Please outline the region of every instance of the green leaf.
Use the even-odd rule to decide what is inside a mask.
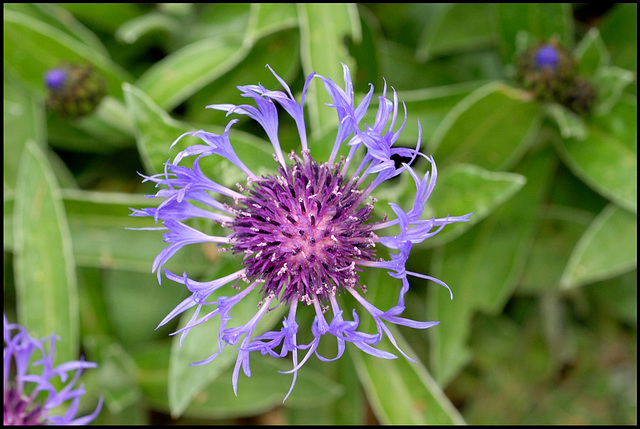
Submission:
[[[618,321],[623,322],[618,325],[621,329],[625,329],[623,323],[630,325],[637,325],[637,269],[628,272],[622,275],[586,285],[584,287],[585,292],[593,294],[598,303],[615,314]]]
[[[578,115],[564,106],[554,103],[550,103],[545,106],[547,114],[555,121],[559,128],[562,138],[566,139],[573,138],[580,140],[584,139],[588,134],[588,132],[585,121]]]
[[[179,30],[180,24],[175,18],[167,14],[154,11],[125,22],[117,29],[114,35],[116,39],[128,44],[132,44],[145,35],[155,31],[159,31],[174,32]]]
[[[296,27],[298,23],[296,6],[292,3],[281,3],[277,4],[267,3],[252,3],[250,12],[249,25],[245,35],[250,44],[254,44],[258,40],[270,34],[286,29]]]
[[[135,85],[148,95],[155,103],[166,110],[170,110],[185,100],[200,89],[213,81],[237,65],[247,54],[249,49],[240,42],[232,41],[216,37],[197,41],[174,52],[156,63],[141,76]]]
[[[14,232],[15,272],[19,320],[29,331],[31,336],[39,338],[55,333],[61,339],[56,343],[55,364],[77,359],[79,341],[78,337],[79,327],[77,285],[75,274],[75,267],[70,234],[59,189],[49,163],[41,149],[30,140],[26,146],[21,159],[14,211]]]
[[[13,219],[15,203],[14,196],[12,192],[6,192],[4,196],[3,213],[3,232],[4,234],[3,247],[6,252],[14,252],[14,234],[12,233],[14,230],[14,219]],[[10,196],[7,194],[11,194]]]
[[[634,72],[616,67],[611,66],[609,67],[601,67],[593,78],[593,84],[597,93],[595,105],[593,109],[596,114],[601,115],[607,114],[616,105],[623,95],[624,90],[635,80]]]
[[[635,79],[635,74],[631,71],[610,65],[611,59],[606,46],[600,35],[599,31],[594,27],[585,35],[583,39],[576,48],[575,55],[578,62],[578,74],[588,77],[591,81],[594,87],[596,94],[596,103],[593,110],[599,115],[607,114],[619,101],[624,91]]]
[[[458,84],[398,92],[398,99],[404,101],[407,111],[407,121],[398,141],[398,145],[415,146],[418,136],[418,119],[422,130],[422,146],[431,139],[434,132],[452,108],[473,91],[484,84],[480,82],[466,82]],[[376,111],[371,107],[363,119],[364,123],[370,124],[374,123]],[[398,116],[403,115],[401,110]]]
[[[587,77],[593,77],[599,68],[608,66],[610,62],[610,56],[597,28],[592,27],[578,44],[575,49],[573,54],[578,63],[578,74]]]
[[[516,46],[516,39],[518,32],[524,31],[530,34],[536,39],[545,41],[555,36],[566,48],[572,49],[574,41],[573,37],[574,33],[572,11],[572,6],[567,3],[560,4],[538,3],[502,3],[497,5],[498,26],[497,26],[501,44],[501,52],[504,61],[508,63],[513,62]]]
[[[49,152],[49,161],[55,176],[58,182],[61,189],[78,189],[78,184],[73,174],[66,163],[63,160],[56,152]]]
[[[443,425],[452,424],[460,424],[464,422],[461,416],[429,373],[425,366],[420,363],[412,363],[403,358],[388,360],[363,354],[361,350],[349,351],[354,361],[355,365],[368,398],[381,424],[403,425],[416,424],[422,425],[433,424]],[[398,342],[399,347],[408,354],[415,356],[415,354],[394,328],[390,328]]]
[[[187,115],[194,122],[222,124],[222,121],[228,121],[232,117],[226,117],[223,112],[205,108],[205,106],[215,103],[245,104],[251,101],[242,96],[237,86],[241,84],[255,84],[259,82],[267,88],[277,90],[283,90],[280,83],[266,67],[267,63],[282,79],[291,84],[300,72],[299,47],[299,33],[297,29],[290,29],[266,36],[255,43],[248,54],[237,66],[196,93],[186,102],[187,108]],[[297,89],[294,85],[290,85],[294,95],[303,89],[301,84]],[[237,115],[232,116],[245,121],[253,121],[243,115]],[[281,143],[285,144],[285,140],[281,138]]]
[[[166,315],[169,310],[188,295],[188,291],[182,285],[169,282],[159,285],[156,276],[150,272],[149,268],[153,260],[151,258],[147,264],[147,269],[145,273],[120,270],[105,270],[103,277],[103,298],[109,315],[109,319],[120,343],[128,349],[134,349],[143,343],[166,338],[165,333],[153,330]],[[153,295],[153,305],[147,306],[139,306],[146,300]],[[181,271],[187,267],[180,267]]]
[[[333,378],[339,381],[343,387],[344,395],[338,398],[337,402],[328,407],[332,412],[334,424],[349,425],[364,424],[366,421],[365,410],[367,406],[367,401],[360,385],[356,369],[353,363],[353,359],[349,359],[344,356],[336,363],[337,369]],[[325,362],[319,362],[323,367]],[[303,412],[308,409],[306,407]]]
[[[122,99],[121,87],[122,83],[130,80],[130,76],[117,65],[94,49],[58,29],[27,15],[5,9],[4,20],[4,53],[5,65],[15,71],[17,75],[41,96],[45,93],[43,78],[46,71],[60,65],[62,61],[73,62],[85,62],[91,64],[105,78],[108,94],[118,99]]]
[[[97,51],[104,56],[108,56],[108,52],[100,39],[77,20],[66,8],[56,4],[50,3],[41,3],[37,4],[27,3],[11,3],[5,5],[5,10],[10,10],[28,15],[53,27],[71,36],[80,42],[85,44],[92,49]]]
[[[341,62],[349,66],[352,78],[356,72],[353,61],[344,42],[344,37],[350,37],[357,41],[362,37],[356,4],[330,4],[308,3],[298,5],[298,12],[301,37],[301,56],[304,73],[308,75],[313,72],[333,80],[343,86],[343,71]],[[309,106],[310,126],[314,137],[320,135],[326,128],[336,125],[336,118],[335,109],[326,107],[325,103],[331,103],[331,99],[327,93],[321,80],[315,78],[309,86],[305,102]]]
[[[528,94],[499,83],[491,83],[476,90],[456,105],[443,120],[435,132],[428,147],[440,164],[446,165],[455,162],[463,162],[476,164],[490,170],[504,169],[516,162],[525,150],[531,138],[539,128],[541,108],[539,104],[531,100]]]
[[[528,254],[537,212],[536,208],[548,187],[556,163],[551,151],[547,149],[527,156],[514,171],[527,177],[527,183],[516,195],[506,202],[481,223],[437,251],[433,275],[449,285],[455,298],[451,300],[447,291],[434,288],[428,290],[427,308],[431,317],[441,321],[437,328],[428,330],[431,347],[430,354],[432,372],[440,384],[445,386],[453,379],[469,360],[471,356],[467,345],[473,314],[479,310],[491,313],[499,312],[515,286]]]
[[[613,277],[637,267],[637,216],[610,203],[594,220],[582,236],[575,247],[561,279],[562,288],[570,288]]]
[[[427,247],[440,246],[465,232],[486,217],[507,200],[519,191],[526,184],[526,178],[520,174],[505,172],[491,172],[475,165],[463,164],[456,164],[439,173],[436,187],[428,201],[428,207],[422,218],[453,216],[459,216],[470,213],[474,213],[470,222],[460,223],[449,225],[442,231],[425,242]]]
[[[348,349],[372,409],[381,424],[464,424],[463,419],[421,362],[411,362],[402,356],[385,340],[375,347],[395,354],[399,358],[389,360],[367,355],[362,351],[353,347]],[[366,300],[384,311],[396,298],[399,287],[392,287],[384,281],[395,282],[384,270],[378,270],[367,274],[367,289]],[[394,326],[389,326],[399,348],[413,358],[417,356]],[[371,317],[361,317],[360,331],[369,332],[374,329]],[[439,325],[429,329],[440,329]]]
[[[63,150],[83,153],[106,154],[114,153],[127,147],[132,147],[135,143],[133,128],[131,118],[127,116],[127,111],[124,105],[114,98],[107,96],[101,102],[93,114],[75,120],[71,122],[57,115],[49,115],[47,119],[48,141],[51,146]]]
[[[172,346],[170,341],[154,341],[156,342],[145,343],[131,350],[131,355],[137,366],[137,371],[136,375],[145,400],[156,409],[163,410],[168,414],[168,371]]]
[[[492,43],[496,34],[493,27],[496,21],[495,16],[495,9],[493,5],[484,3],[466,4],[439,4],[434,6],[436,18],[432,18],[432,25],[425,25],[425,29],[418,42],[416,49],[416,59],[421,62],[436,56],[454,53],[464,50],[477,49]]]
[[[216,39],[232,44],[242,44],[246,47],[250,47],[252,41],[248,39],[247,31],[251,25],[250,18],[250,13],[253,6],[248,3],[214,3],[212,4],[203,4],[197,5],[191,4],[192,11],[187,16],[188,20],[183,21],[182,26],[189,25],[189,31],[183,31],[181,34],[174,36],[180,47],[200,41],[205,39],[210,40]],[[184,6],[184,4],[179,4],[179,6]],[[165,6],[165,11],[168,11]]]
[[[611,10],[606,13],[602,21],[599,25],[601,35],[612,57],[612,64],[636,72],[637,70],[637,4],[633,3],[616,3]]]
[[[91,337],[113,338],[112,334],[113,330],[111,325],[111,321],[108,315],[108,309],[104,297],[103,270],[99,268],[76,266],[79,294],[80,306],[81,312],[80,335],[83,340],[83,344],[86,348],[88,344],[87,339]],[[93,350],[89,347],[88,354],[93,359]]]
[[[142,3],[63,3],[62,6],[76,17],[84,22],[88,23],[93,27],[109,33],[113,34],[122,23],[131,20],[147,11],[148,6]]]
[[[19,162],[26,142],[32,139],[39,147],[44,147],[46,143],[46,124],[42,100],[29,91],[9,72],[5,70],[4,83],[4,140],[3,149],[4,181],[5,191],[15,189],[17,176],[20,164]]]
[[[101,391],[110,412],[118,414],[128,407],[137,404],[142,396],[140,387],[136,381],[136,367],[133,358],[115,341],[105,341],[99,351],[100,358],[99,359],[100,365],[98,368]]]
[[[534,240],[518,288],[521,291],[538,293],[551,290],[558,290],[560,283],[560,279],[571,254],[573,247],[578,241],[593,218],[589,212],[561,206],[551,206],[541,215]]]
[[[594,190],[619,205],[635,213],[637,209],[637,107],[635,99],[625,98],[618,103],[609,114],[602,116],[594,116],[587,125],[589,134],[585,139],[579,140],[575,138],[563,139],[555,139],[556,146],[564,161],[571,170]]]
[[[163,165],[169,157],[169,148],[172,142],[185,132],[192,131],[188,126],[175,120],[164,110],[153,102],[151,98],[140,89],[133,85],[125,84],[123,87],[127,108],[134,124],[138,149],[147,172],[152,174],[164,171]]]
[[[388,84],[398,90],[418,90],[433,87],[461,84],[465,82],[473,82],[482,81],[485,85],[488,81],[503,80],[505,74],[503,65],[498,55],[494,51],[488,50],[471,51],[453,55],[444,56],[432,59],[425,63],[416,62],[414,50],[399,43],[380,38],[376,43],[377,58],[380,63],[380,72],[376,75],[370,75],[374,83],[382,77],[386,78]]]

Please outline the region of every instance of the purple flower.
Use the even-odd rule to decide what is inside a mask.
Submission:
[[[63,363],[56,367],[53,365],[56,337],[52,335],[41,340],[36,340],[29,336],[25,328],[17,324],[10,324],[4,316],[4,417],[4,425],[41,425],[45,424],[62,425],[85,425],[94,420],[101,411],[102,397],[94,413],[81,417],[76,416],[80,400],[85,393],[83,385],[75,386],[84,368],[96,368],[97,364],[82,360]],[[71,400],[64,415],[53,415],[54,409]],[[58,379],[65,385],[58,392],[52,383],[53,379]],[[75,371],[73,377],[68,381],[70,373]],[[45,343],[49,343],[47,354]]]
[[[260,124],[271,142],[277,167],[273,175],[257,176],[242,162],[232,148],[228,129],[238,120],[231,120],[222,136],[201,130],[184,134],[200,138],[205,144],[191,146],[177,154],[172,162],[166,162],[165,173],[146,178],[162,188],[153,197],[164,198],[158,208],[133,209],[133,216],[151,216],[164,227],[142,229],[165,229],[164,239],[170,245],[159,254],[152,267],[159,275],[163,264],[185,244],[215,242],[238,258],[240,266],[236,272],[216,280],[201,282],[164,270],[166,278],[185,285],[192,295],[179,304],[158,326],[195,306],[194,314],[181,332],[181,342],[191,329],[215,317],[220,317],[221,324],[217,337],[218,351],[198,364],[210,363],[227,345],[236,346],[238,355],[232,381],[236,393],[240,367],[250,377],[249,355],[253,350],[276,357],[292,356],[293,389],[298,371],[313,354],[323,361],[335,360],[343,355],[346,343],[351,343],[366,353],[385,359],[397,358],[394,354],[375,348],[385,335],[401,354],[409,359],[397,346],[388,325],[393,324],[425,329],[440,322],[420,322],[400,317],[404,309],[404,296],[409,288],[408,275],[432,280],[446,287],[444,283],[432,277],[404,270],[411,247],[436,233],[449,223],[468,221],[470,214],[456,217],[420,219],[427,200],[436,185],[437,171],[433,159],[419,152],[419,140],[415,148],[394,147],[406,121],[406,108],[402,124],[397,127],[398,99],[394,89],[393,100],[388,99],[386,83],[373,124],[362,123],[373,94],[373,86],[362,102],[356,105],[349,69],[343,64],[345,88],[329,79],[312,73],[305,81],[300,104],[295,100],[288,85],[270,69],[286,91],[269,90],[261,85],[238,86],[243,96],[254,100],[255,105],[216,104],[207,107],[233,114],[246,115]],[[333,102],[327,106],[336,110],[338,131],[329,160],[325,163],[314,159],[308,143],[303,108],[306,90],[312,78],[321,79]],[[414,205],[407,213],[398,205],[392,204],[396,219],[375,220],[373,193],[382,183],[405,172],[417,183]],[[360,283],[360,273],[367,268],[383,269],[401,281],[396,306],[380,310],[364,298],[366,287]],[[226,188],[206,177],[198,166],[204,156],[222,156],[247,175],[247,186],[238,186],[239,192]],[[278,139],[278,111],[276,103],[295,121],[302,150],[285,157]],[[262,300],[254,317],[234,327],[227,327],[234,306],[250,293],[261,293]],[[336,297],[343,293],[352,295],[376,324],[375,334],[358,331],[360,317],[355,309],[345,314]],[[253,336],[257,323],[277,305],[286,305],[290,309],[279,329]],[[307,307],[316,314],[311,329],[313,340],[307,344],[298,344],[296,314],[301,307]],[[228,235],[221,237],[207,235],[183,224],[191,217],[207,218],[229,230]],[[338,347],[336,357],[323,357],[316,351],[320,340],[327,335],[335,337]],[[431,171],[422,177],[409,165],[419,155],[431,163]],[[235,295],[209,298],[213,292],[226,286],[229,291],[239,290]],[[393,251],[388,261],[377,256],[376,247],[382,245]],[[178,164],[189,156],[196,156],[190,168]],[[392,156],[411,160],[397,167]],[[388,228],[393,228],[395,235],[378,235]],[[340,148],[345,148],[347,156],[337,160]],[[200,316],[202,308],[212,309]]]
[[[559,59],[559,54],[555,47],[551,45],[546,45],[537,50],[535,57],[536,65],[541,68],[554,68],[558,65]]]

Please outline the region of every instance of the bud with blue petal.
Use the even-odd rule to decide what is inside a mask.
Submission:
[[[595,97],[595,90],[586,78],[578,76],[578,70],[576,60],[556,39],[545,42],[541,42],[527,50],[517,58],[517,79],[524,88],[530,91],[538,100],[558,103],[578,113],[585,113],[591,110]]]
[[[65,63],[60,66],[47,71],[44,76],[44,82],[48,92],[47,105],[50,109],[67,118],[76,118],[88,115],[95,110],[106,93],[106,85],[104,79],[90,64],[73,64]]]

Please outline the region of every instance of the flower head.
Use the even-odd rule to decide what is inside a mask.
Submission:
[[[228,131],[237,120],[231,120],[222,136],[201,130],[183,134],[198,137],[206,144],[188,147],[168,162],[164,173],[144,178],[162,188],[153,196],[164,199],[157,209],[134,210],[133,216],[151,216],[167,230],[163,237],[170,245],[158,255],[153,265],[159,276],[163,264],[185,244],[214,242],[237,257],[240,266],[236,272],[215,280],[202,282],[164,270],[166,278],[185,285],[192,295],[183,301],[161,322],[160,326],[192,307],[196,309],[189,322],[179,332],[183,338],[193,327],[220,316],[221,324],[217,337],[218,351],[198,364],[210,363],[227,345],[236,346],[238,355],[232,381],[235,392],[240,368],[250,377],[249,353],[256,351],[276,357],[292,356],[293,387],[298,371],[313,354],[325,362],[342,357],[347,342],[367,353],[385,359],[397,358],[394,354],[375,348],[385,335],[396,345],[388,324],[397,324],[424,330],[440,322],[420,322],[400,317],[404,309],[404,296],[409,288],[408,275],[432,280],[447,287],[444,283],[425,275],[406,271],[405,266],[412,246],[435,234],[447,224],[467,221],[471,214],[455,217],[421,219],[426,202],[436,183],[437,173],[433,159],[419,152],[419,141],[415,148],[394,147],[406,121],[406,113],[401,125],[396,127],[399,105],[395,90],[393,100],[388,99],[386,83],[373,124],[362,123],[373,94],[373,88],[358,105],[355,101],[349,69],[343,64],[345,88],[323,76],[312,74],[305,80],[300,103],[295,100],[287,84],[271,70],[285,91],[270,90],[260,85],[239,86],[243,96],[253,99],[255,105],[216,104],[207,107],[233,114],[246,115],[261,125],[272,144],[277,165],[273,174],[257,176],[235,154]],[[303,108],[306,89],[313,78],[321,79],[332,100],[328,107],[336,109],[338,129],[333,149],[327,162],[315,159],[308,144]],[[381,184],[403,173],[410,174],[417,184],[414,205],[407,213],[398,205],[392,204],[396,219],[375,217],[373,193]],[[379,309],[365,299],[366,287],[360,281],[361,271],[371,268],[383,269],[400,281],[397,304],[389,309]],[[231,190],[205,177],[198,163],[205,156],[219,156],[227,159],[247,175],[247,184]],[[300,139],[301,151],[285,157],[278,139],[278,104],[294,119]],[[250,293],[261,294],[262,300],[254,317],[234,327],[227,327],[234,306]],[[340,294],[352,295],[376,324],[375,334],[358,331],[360,316],[356,310],[344,312],[337,299]],[[257,324],[276,305],[286,305],[290,309],[280,329],[253,336]],[[310,330],[313,338],[308,344],[298,344],[297,310],[307,307],[316,314]],[[211,236],[182,223],[192,217],[204,217],[229,229],[227,236]],[[319,341],[327,335],[334,337],[338,345],[337,355],[331,359],[317,353]],[[431,171],[421,177],[410,164],[418,157],[424,157],[431,165]],[[209,298],[213,293],[229,284],[240,292],[230,297]],[[381,245],[392,251],[389,261],[379,257],[376,250]],[[196,156],[190,168],[178,164],[188,156]],[[394,235],[380,235],[390,228],[399,231]],[[395,157],[411,160],[396,166]],[[212,309],[199,318],[202,308]],[[342,148],[348,155],[337,159]],[[305,350],[304,358],[297,354]]]
[[[52,336],[39,340],[30,337],[25,328],[17,324],[10,324],[4,315],[4,425],[40,425],[44,424],[65,425],[70,424],[81,425],[88,424],[96,418],[102,408],[102,399],[93,413],[82,417],[76,416],[81,397],[85,392],[83,386],[75,387],[83,369],[97,367],[95,363],[87,362],[83,360],[67,362],[54,367],[55,345],[56,336]],[[54,415],[55,408],[67,402],[71,401],[64,415]],[[58,391],[51,382],[57,378],[66,385]],[[71,380],[67,381],[70,373],[76,371]],[[45,346],[49,342],[48,353]]]

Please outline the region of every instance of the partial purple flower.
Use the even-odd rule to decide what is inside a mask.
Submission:
[[[4,315],[4,354],[3,358],[4,374],[4,425],[86,425],[95,419],[102,409],[102,397],[94,412],[86,416],[76,417],[81,398],[85,393],[83,386],[75,387],[84,368],[95,368],[97,364],[83,360],[67,362],[54,367],[55,345],[56,337],[52,335],[41,340],[36,340],[29,335],[25,328],[17,324],[10,324]],[[57,415],[56,408],[71,400],[64,415]],[[59,379],[65,386],[58,390],[53,385],[53,379]],[[69,380],[69,375],[74,372],[73,377]]]
[[[402,123],[398,125],[399,101],[394,89],[392,99],[387,98],[386,82],[373,124],[362,123],[374,92],[373,86],[360,103],[356,104],[349,68],[344,64],[344,88],[330,79],[313,73],[305,80],[300,103],[296,101],[288,85],[271,69],[285,91],[270,90],[260,85],[239,86],[243,96],[254,100],[255,105],[213,104],[210,108],[247,116],[261,125],[272,145],[277,166],[273,174],[258,176],[241,161],[234,151],[230,140],[229,129],[238,119],[231,120],[221,136],[201,130],[183,134],[197,137],[205,143],[187,148],[167,162],[164,173],[145,178],[161,189],[153,196],[163,200],[157,208],[133,209],[133,216],[149,216],[164,226],[144,229],[165,229],[164,239],[170,245],[156,257],[152,267],[158,274],[166,261],[185,244],[214,242],[237,257],[240,265],[237,271],[219,279],[202,282],[164,270],[168,279],[186,286],[192,295],[179,304],[158,326],[163,325],[190,308],[196,311],[181,330],[181,342],[191,329],[215,317],[222,321],[217,336],[218,351],[198,364],[210,363],[228,345],[235,346],[238,354],[232,380],[235,393],[240,369],[250,377],[249,353],[256,351],[276,357],[292,356],[292,390],[299,370],[314,353],[322,361],[336,360],[343,355],[347,342],[367,353],[381,358],[392,359],[398,356],[375,347],[386,336],[401,354],[409,359],[398,347],[389,326],[395,324],[421,329],[432,327],[440,322],[420,322],[401,317],[410,276],[432,280],[448,288],[443,282],[426,275],[404,269],[412,246],[432,236],[448,224],[467,221],[471,214],[441,218],[421,219],[427,200],[436,185],[437,173],[434,160],[420,152],[420,134],[415,149],[395,146],[407,118],[405,107]],[[338,131],[328,162],[314,160],[308,141],[303,110],[306,90],[312,78],[320,78],[332,101],[327,107],[336,109]],[[396,218],[379,220],[374,211],[374,192],[381,184],[403,173],[411,175],[416,185],[414,204],[407,212],[395,203],[391,205]],[[384,269],[392,277],[400,280],[397,304],[389,309],[379,309],[365,299],[366,286],[361,283],[360,274],[368,268]],[[230,161],[247,176],[247,184],[231,190],[207,178],[198,165],[205,156],[220,156]],[[300,137],[301,152],[285,156],[278,139],[278,113],[276,103],[294,120]],[[262,300],[254,317],[233,327],[227,326],[235,305],[252,292],[261,294]],[[254,335],[255,328],[269,310],[280,305],[288,306],[289,310],[279,329]],[[358,331],[361,316],[355,308],[345,312],[339,305],[338,296],[345,293],[353,296],[376,327],[375,334]],[[316,314],[310,330],[314,339],[305,345],[298,342],[297,311],[306,307]],[[229,230],[225,236],[210,236],[184,224],[191,217],[207,218]],[[318,344],[327,335],[336,338],[337,356],[327,357],[318,354]],[[422,176],[410,165],[419,156],[430,162],[431,170]],[[376,252],[379,245],[391,250],[390,260],[381,259]],[[230,297],[212,294],[222,288],[240,291]],[[178,164],[188,157],[195,157],[190,168]],[[395,160],[398,156],[406,161],[397,167]],[[337,159],[342,148],[347,156]],[[201,316],[201,309],[211,309]]]

